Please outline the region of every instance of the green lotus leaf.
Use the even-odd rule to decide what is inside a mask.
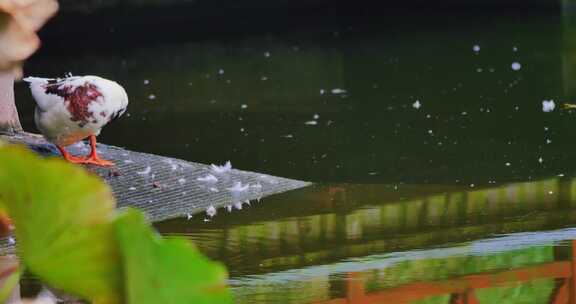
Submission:
[[[75,295],[90,299],[96,303],[120,303],[123,298],[120,259],[112,223],[114,213],[115,201],[109,188],[97,177],[90,174],[81,167],[72,165],[56,159],[43,159],[21,147],[7,145],[0,147],[0,198],[13,221],[18,242],[18,253],[29,270],[52,286]]]
[[[116,231],[120,246],[124,268],[126,295],[126,303],[132,304],[163,303],[193,303],[197,304],[208,303],[232,303],[232,297],[225,285],[227,273],[223,266],[206,258],[187,240],[174,238],[168,239],[161,238],[147,223],[143,214],[135,209],[127,209],[118,219],[116,223]]]

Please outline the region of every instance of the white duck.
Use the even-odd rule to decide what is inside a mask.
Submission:
[[[128,106],[128,97],[124,88],[117,83],[97,76],[69,76],[71,77],[53,79],[47,78],[29,77],[22,79],[29,83],[32,94],[37,104],[35,112],[35,124],[47,140],[55,144],[65,159],[73,163],[90,164],[104,166],[114,166],[112,162],[102,159],[97,155],[96,144],[96,137],[107,123],[123,114]],[[92,152],[85,158],[73,156],[66,151],[64,147],[82,140],[89,137]]]

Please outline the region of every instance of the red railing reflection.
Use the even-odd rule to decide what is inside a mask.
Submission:
[[[572,255],[570,261],[558,261],[535,266],[526,267],[504,271],[470,275],[441,281],[412,283],[392,288],[369,293],[365,292],[364,281],[361,273],[348,273],[346,298],[334,299],[320,303],[331,304],[344,304],[349,303],[359,304],[390,303],[401,304],[423,299],[428,297],[442,295],[450,295],[450,304],[480,304],[475,295],[475,290],[494,287],[504,287],[516,283],[520,283],[540,279],[556,279],[557,285],[550,298],[550,303],[559,304],[576,304],[576,239],[572,243]]]

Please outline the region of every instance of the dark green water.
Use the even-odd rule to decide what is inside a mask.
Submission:
[[[348,298],[350,303],[448,303],[459,297],[475,297],[482,303],[546,303],[561,293],[572,256],[573,227],[576,223],[574,130],[576,114],[560,109],[562,103],[576,99],[574,80],[576,68],[576,37],[568,21],[557,15],[511,14],[501,15],[459,15],[388,17],[380,22],[326,26],[293,32],[214,36],[210,39],[168,42],[134,48],[108,46],[76,51],[45,49],[26,64],[26,75],[94,74],[114,79],[126,86],[131,102],[127,115],[104,130],[99,140],[126,148],[207,163],[221,163],[229,159],[236,168],[319,182],[318,186],[273,197],[244,210],[220,214],[207,224],[202,217],[172,220],[156,225],[163,234],[189,236],[205,254],[228,265],[232,284],[239,303],[309,303]],[[31,97],[22,84],[17,89],[20,109],[26,129],[33,130]],[[499,273],[530,269],[528,279],[498,281]],[[475,273],[501,283],[481,286],[469,280]],[[542,100],[555,100],[557,109],[549,113],[542,112]],[[434,284],[464,286],[459,289],[440,289]]]

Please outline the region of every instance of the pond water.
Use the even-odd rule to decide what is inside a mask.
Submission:
[[[217,216],[211,223],[205,223],[202,217],[164,222],[156,226],[167,235],[185,235],[194,241],[202,251],[217,260],[225,261],[229,268],[232,287],[239,303],[447,303],[458,297],[476,297],[482,303],[544,303],[543,299],[569,296],[559,292],[559,288],[570,281],[576,254],[570,241],[576,237],[576,192],[576,179],[553,178],[534,182],[512,183],[505,186],[472,190],[465,187],[437,185],[406,185],[396,188],[385,185],[342,185],[317,186],[267,199],[261,203],[229,215]]]
[[[176,219],[156,224],[165,235],[182,235],[194,241],[205,254],[228,265],[231,285],[239,303],[478,303],[563,303],[576,297],[571,286],[575,260],[576,218],[576,154],[573,149],[576,114],[560,108],[576,96],[576,37],[571,22],[558,13],[530,14],[525,12],[478,16],[463,14],[393,17],[377,22],[360,22],[277,32],[214,36],[209,39],[179,39],[145,47],[109,46],[76,50],[44,48],[25,65],[25,74],[43,76],[94,74],[117,80],[127,88],[131,101],[127,115],[103,130],[100,141],[136,150],[206,163],[222,163],[230,159],[235,168],[316,182],[316,186],[271,197],[240,211],[222,212],[207,224],[202,217]],[[16,86],[24,128],[34,131],[32,99],[23,84]],[[555,101],[555,111],[543,112],[543,101]]]

